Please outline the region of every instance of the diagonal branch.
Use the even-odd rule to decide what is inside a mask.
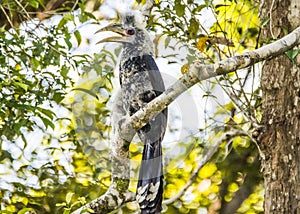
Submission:
[[[200,81],[208,79],[212,77],[229,73],[236,70],[246,68],[258,62],[265,60],[271,59],[282,54],[296,46],[300,44],[300,26],[292,32],[281,39],[273,43],[264,46],[258,49],[239,55],[220,61],[214,64],[207,65],[203,65],[196,61],[191,67],[189,71],[184,74],[181,78],[172,85],[163,93],[146,105],[143,109],[141,109],[131,116],[130,120],[126,122],[122,128],[123,130],[129,127],[132,127],[137,130],[145,125],[154,117],[165,108],[181,94],[194,85]]]
[[[300,44],[300,26],[297,29],[281,39],[271,44],[269,44],[253,51],[247,52],[241,55],[235,56],[211,65],[202,65],[198,62],[196,62],[191,66],[190,70],[158,97],[153,100],[142,109],[138,111],[128,119],[122,121],[122,123],[116,132],[116,136],[112,146],[113,160],[112,183],[107,193],[82,207],[73,213],[75,214],[84,213],[87,209],[91,209],[96,213],[107,213],[110,211],[115,210],[123,204],[134,199],[134,194],[129,192],[127,188],[129,184],[129,168],[128,151],[129,143],[133,135],[133,129],[138,130],[146,124],[161,111],[165,108],[181,94],[200,81],[203,80],[220,75],[226,74],[239,69],[242,69],[264,60],[270,59],[282,54]],[[206,155],[204,159],[200,165],[208,161],[215,152],[217,145],[214,145],[210,151]],[[170,199],[165,202],[166,204],[171,203],[175,199]],[[186,189],[192,182],[192,180],[186,184]],[[124,112],[120,112],[121,116],[124,116]],[[178,197],[182,196],[178,194]]]

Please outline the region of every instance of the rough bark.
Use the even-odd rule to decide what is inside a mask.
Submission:
[[[262,168],[264,177],[265,189],[265,201],[264,205],[265,213],[278,213],[300,214],[300,107],[299,103],[300,93],[300,60],[299,55],[293,63],[286,55],[282,55],[274,59],[266,61],[262,69],[261,85],[262,89],[263,117],[261,123],[262,127],[262,132],[259,139],[261,150],[264,155],[262,162]],[[291,32],[295,27],[299,25],[300,3],[298,0],[292,1],[266,0],[261,3],[260,18],[264,19],[268,17],[269,21],[262,30],[263,39],[271,38],[276,39],[284,36],[285,32]]]

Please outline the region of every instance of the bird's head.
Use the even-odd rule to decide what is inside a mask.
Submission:
[[[151,41],[148,33],[145,28],[145,24],[141,20],[137,14],[131,12],[121,16],[120,18],[120,22],[116,23],[109,24],[108,26],[102,28],[95,33],[107,31],[111,31],[119,35],[114,36],[103,39],[97,43],[111,42],[115,42],[122,43],[124,49],[134,55],[150,54],[152,53],[153,45],[152,41]]]

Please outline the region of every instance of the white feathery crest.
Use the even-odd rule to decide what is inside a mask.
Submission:
[[[128,1],[124,1],[125,0],[121,1],[122,2],[116,4],[114,8],[117,12],[117,13],[122,15],[130,12],[133,10],[133,6],[132,2],[131,5]],[[116,2],[118,2],[117,0]]]
[[[148,3],[143,6],[133,4],[136,2],[133,0],[118,0],[116,1],[106,1],[106,2],[109,6],[110,7],[115,10],[120,18],[122,19],[127,15],[133,15],[134,17],[135,23],[138,27],[145,28],[146,26],[146,22],[145,18],[144,10],[148,8],[148,4]],[[147,8],[144,7],[146,7],[147,5]]]

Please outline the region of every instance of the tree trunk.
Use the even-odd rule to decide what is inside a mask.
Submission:
[[[264,177],[265,189],[265,201],[264,205],[265,213],[296,214],[300,214],[300,102],[300,57],[298,56],[293,63],[286,55],[282,55],[272,60],[266,61],[263,66],[262,71],[261,85],[262,89],[262,101],[263,115],[261,124],[263,128],[259,139],[261,150],[263,155],[262,162],[262,168]],[[262,28],[262,35],[263,39],[275,39],[280,38],[300,25],[300,4],[299,0],[266,0],[261,2],[260,15],[261,20],[269,19],[269,22]]]

